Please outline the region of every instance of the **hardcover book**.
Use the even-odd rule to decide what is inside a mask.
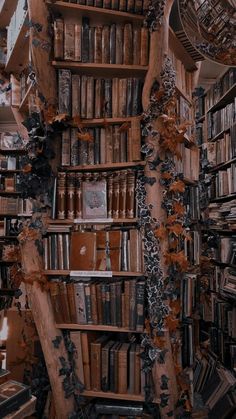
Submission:
[[[16,381],[10,380],[0,385],[0,410],[2,418],[7,415],[18,409],[18,408],[29,400],[31,396],[30,387]]]
[[[105,180],[101,180],[97,181],[93,181],[83,182],[82,188],[83,198],[83,218],[107,218],[107,189]]]

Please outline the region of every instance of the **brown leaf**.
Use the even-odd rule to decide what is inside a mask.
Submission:
[[[173,178],[173,176],[170,172],[166,172],[161,174],[161,178],[164,179],[168,180]]]
[[[183,181],[179,180],[174,182],[170,185],[169,189],[170,191],[182,193],[185,191],[185,185]]]
[[[95,139],[94,138],[89,132],[84,132],[86,133],[78,133],[77,136],[78,134],[78,139],[83,140],[81,141],[91,142]]]
[[[154,345],[158,348],[160,349],[164,349],[166,345],[166,341],[164,337],[158,336],[154,336],[153,341]]]
[[[170,315],[165,318],[165,324],[167,328],[168,328],[170,332],[172,332],[176,331],[177,328],[179,324],[179,320],[175,318],[173,318],[175,317]]]
[[[163,240],[166,236],[166,228],[162,225],[158,227],[155,231],[155,233],[156,237],[160,239],[161,240]]]
[[[59,114],[54,117],[54,122],[61,122],[67,119],[68,118],[68,114],[64,113],[63,114]]]
[[[173,209],[176,214],[180,215],[184,215],[185,211],[185,207],[179,202],[175,201],[173,205]]]
[[[173,215],[168,216],[166,222],[167,224],[171,224],[175,222],[178,218],[177,214],[173,214]]]
[[[175,316],[179,314],[180,312],[181,306],[179,298],[178,300],[174,300],[170,301],[170,307],[172,311]]]
[[[169,231],[170,232],[175,234],[176,235],[181,235],[183,232],[184,231],[183,226],[179,223],[175,223],[177,224],[174,224],[170,226],[167,227]]]
[[[179,244],[179,240],[177,239],[173,239],[170,241],[169,248],[171,250],[176,250]]]

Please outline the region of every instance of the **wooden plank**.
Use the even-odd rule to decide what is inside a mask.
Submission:
[[[82,394],[84,396],[95,397],[108,398],[120,400],[140,401],[144,401],[144,397],[142,395],[138,395],[128,394],[130,393],[123,394],[108,392],[92,391],[88,390],[84,390]]]
[[[56,276],[60,275],[65,276],[70,275],[72,272],[72,275],[76,275],[77,272],[82,274],[79,275],[82,276],[88,276],[90,275],[85,275],[89,272],[87,271],[80,271],[62,270],[45,270],[42,272],[46,275],[51,276]],[[136,272],[115,271],[111,271],[111,277],[117,276],[128,277],[144,276],[145,275],[144,273]],[[109,271],[90,271],[92,277],[96,274],[96,276],[102,277],[106,277],[109,275],[107,275]]]
[[[112,326],[104,325],[100,325],[82,324],[84,325],[78,324],[56,324],[56,327],[60,329],[79,330],[85,330],[104,331],[114,332],[135,333],[140,333],[135,330],[131,330],[121,327]]]
[[[28,12],[26,12],[25,17],[20,28],[19,29],[19,33],[11,52],[11,53],[6,63],[5,70],[7,72],[13,72],[18,73],[22,71],[24,67],[28,60],[29,52],[29,37],[25,37],[28,30],[27,22],[28,20]]]
[[[116,76],[122,75],[128,77],[128,76],[143,75],[147,72],[148,68],[147,66],[118,64],[111,64],[91,63],[87,63],[67,61],[52,61],[52,65],[54,68],[61,69],[61,68],[66,69],[72,70],[72,71],[84,74],[96,74],[96,76],[103,76],[105,75]]]
[[[8,25],[13,14],[17,4],[17,0],[0,0],[0,24],[1,28],[5,28]]]
[[[207,110],[207,113],[215,111],[222,108],[232,100],[235,98],[236,94],[236,83],[228,89],[224,94],[217,102],[216,104],[215,104]]]
[[[3,417],[6,419],[22,419],[27,417],[33,414],[35,411],[36,402],[37,400],[35,396],[31,396],[31,399],[23,405],[16,411],[6,416]]]
[[[75,166],[67,166],[63,168],[66,171],[83,171],[81,172],[88,171],[109,170],[115,170],[119,169],[135,167],[140,166],[145,166],[146,162],[142,161],[138,161],[140,162],[131,162],[117,163],[113,163],[97,164],[93,165]]]
[[[34,85],[31,83],[28,88],[25,95],[20,104],[19,108],[19,112],[24,112],[28,111],[28,103],[29,95],[34,89]]]
[[[108,123],[109,125],[122,124],[127,122],[131,122],[132,118],[133,117],[124,117],[122,118],[109,118],[91,119],[83,119],[81,120],[81,124],[84,126],[106,126]],[[78,125],[72,124],[73,126],[77,126]]]

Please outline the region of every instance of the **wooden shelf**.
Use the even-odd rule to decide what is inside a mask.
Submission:
[[[190,97],[186,95],[186,94],[180,87],[176,86],[175,88],[177,93],[183,97],[187,102],[188,100],[188,102],[192,107],[191,99]]]
[[[236,82],[229,90],[225,92],[225,93],[217,102],[217,103],[210,107],[207,111],[207,113],[215,111],[222,108],[226,105],[232,100],[234,100],[234,99],[236,95]]]
[[[13,15],[17,5],[17,0],[0,0],[0,16],[1,28],[5,28],[10,22],[10,20]]]
[[[134,162],[114,163],[109,163],[101,164],[78,166],[65,166],[61,168],[65,171],[80,171],[82,172],[86,171],[91,172],[91,171],[108,170],[112,170],[123,169],[141,166],[145,166],[146,162],[142,161],[138,161],[140,162]]]
[[[140,333],[135,330],[131,330],[121,327],[105,325],[100,325],[82,324],[72,324],[64,323],[62,324],[56,324],[56,327],[60,329],[79,330],[85,330],[104,331],[111,332],[136,333]]]
[[[82,396],[93,397],[107,398],[114,399],[122,400],[137,401],[144,401],[145,399],[146,398],[142,395],[137,395],[129,394],[128,392],[125,394],[116,393],[108,392],[96,391],[88,390],[84,390],[81,394]]]
[[[52,2],[47,0],[46,3],[48,5],[52,8],[62,13],[64,17],[75,17],[79,15],[90,17],[102,17],[104,21],[107,19],[110,24],[111,19],[115,21],[124,21],[124,19],[128,19],[128,20],[133,22],[142,24],[145,16],[131,13],[123,12],[116,10],[102,8],[90,6],[76,4],[68,3],[61,1]]]
[[[28,19],[28,12],[26,12],[25,17],[19,29],[19,32],[12,50],[7,62],[6,61],[5,71],[8,72],[16,72],[18,73],[23,70],[24,66],[26,63],[28,58],[29,46],[29,37],[26,37],[27,32],[29,28],[28,27],[26,23],[27,23]]]
[[[4,174],[9,175],[7,174],[11,175],[10,174],[20,173],[24,172],[20,169],[0,169],[0,174]]]
[[[118,118],[112,118],[86,119],[82,119],[81,121],[81,125],[90,127],[91,126],[101,126],[110,125],[121,124],[129,122],[131,122],[133,118],[138,118],[136,117],[123,117]],[[72,125],[77,127],[77,125],[73,124]]]
[[[211,172],[215,172],[219,170],[223,169],[231,165],[231,164],[236,162],[236,157],[232,159],[223,163],[219,164],[216,166],[212,167],[209,171],[211,174]]]
[[[1,235],[0,238],[0,240],[18,240],[17,236],[7,236]]]
[[[0,190],[0,196],[19,196],[23,193],[22,192],[18,192],[14,191],[13,192]]]
[[[210,199],[210,202],[222,202],[231,200],[236,198],[236,193],[232,193],[234,194],[226,195],[221,197]]]
[[[5,155],[19,155],[17,154],[23,155],[27,154],[27,151],[24,149],[0,149],[0,154]]]
[[[56,275],[66,276],[72,274],[76,275],[77,271],[79,273],[78,278],[82,276],[95,277],[112,277],[116,276],[129,277],[137,277],[144,276],[144,273],[136,272],[115,271],[90,271],[88,276],[88,271],[82,271],[62,270],[45,270],[42,272],[46,275],[51,276],[58,276]]]
[[[106,218],[102,219],[81,219],[67,220],[69,219],[61,220],[56,219],[54,220],[50,220],[52,219],[47,220],[47,222],[50,226],[50,224],[55,225],[66,225],[71,226],[74,224],[123,224],[133,224],[137,223],[138,219],[136,218],[129,219],[127,218],[121,218],[115,219]]]
[[[1,104],[0,109],[0,122],[9,123],[14,123],[16,122],[14,116],[13,112],[12,111],[12,107],[9,105],[2,106]]]
[[[68,69],[77,72],[85,74],[100,76],[106,76],[104,75],[112,76],[116,75],[117,76],[121,75],[128,77],[134,77],[138,75],[145,75],[148,69],[148,66],[133,65],[117,64],[112,64],[90,63],[86,63],[67,61],[52,61],[53,67],[59,69]]]
[[[20,104],[19,108],[19,112],[24,112],[28,111],[28,101],[29,95],[32,91],[34,87],[35,86],[31,83],[27,90],[25,95]]]
[[[176,57],[181,60],[185,67],[187,71],[193,71],[197,70],[197,67],[195,62],[193,59],[186,50],[180,41],[171,27],[169,29],[169,45],[171,49],[176,52],[175,53]]]
[[[197,181],[196,180],[192,180],[188,178],[183,178],[183,182],[187,185],[191,185],[196,186],[197,185]]]

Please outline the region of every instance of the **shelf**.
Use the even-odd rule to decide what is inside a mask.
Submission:
[[[192,180],[188,178],[183,178],[183,182],[187,185],[197,186],[195,185],[197,185],[197,181],[196,180]]]
[[[169,27],[169,45],[171,49],[171,50],[175,51],[175,54],[177,58],[181,60],[185,67],[188,71],[193,71],[197,70],[197,67],[195,62],[193,59],[184,47],[183,45],[177,37],[175,33],[171,27]]]
[[[236,269],[236,265],[232,265],[228,263],[226,263],[213,259],[211,259],[212,262],[220,266],[225,267],[229,267],[235,269]]]
[[[2,239],[7,240],[18,240],[17,236],[7,236],[1,235],[0,238],[0,240],[4,240]]]
[[[0,196],[19,196],[23,193],[22,192],[18,192],[14,191],[10,192],[11,191],[4,191],[0,190]]]
[[[107,170],[112,170],[123,169],[141,166],[145,166],[146,162],[142,161],[138,161],[140,162],[134,162],[114,163],[109,163],[101,164],[78,166],[65,166],[61,168],[65,171],[80,171],[82,172],[87,171],[92,172],[90,171]]]
[[[88,17],[102,17],[104,21],[107,19],[110,24],[111,19],[115,21],[123,21],[127,19],[134,22],[142,24],[145,16],[131,13],[123,12],[116,10],[102,8],[90,6],[76,4],[68,3],[61,1],[52,2],[47,0],[46,3],[48,5],[53,9],[62,13],[64,17],[72,17],[74,18],[77,14],[81,15]]]
[[[104,331],[110,332],[137,333],[144,333],[142,332],[138,332],[135,330],[130,330],[126,328],[114,326],[106,325],[102,325],[82,324],[72,324],[65,323],[61,324],[56,324],[56,327],[59,329],[81,330],[85,330]]]
[[[0,16],[1,28],[4,28],[9,25],[11,17],[12,17],[16,8],[17,4],[17,0],[0,0]]]
[[[138,118],[136,117],[122,117],[118,118],[112,118],[86,119],[81,119],[80,123],[81,123],[82,126],[89,126],[87,127],[94,126],[103,126],[110,125],[121,124],[129,122],[131,122],[133,118]],[[72,126],[76,126],[77,127],[79,125],[72,124]]]
[[[25,155],[27,154],[27,150],[23,149],[0,149],[0,154],[5,155],[16,155],[20,154],[21,155]],[[1,110],[0,112],[1,114]]]
[[[226,105],[232,100],[234,100],[234,99],[236,95],[236,82],[229,90],[225,92],[225,93],[217,102],[217,103],[210,107],[207,111],[207,113],[215,111],[219,109],[220,109]]]
[[[216,202],[220,202],[229,201],[236,198],[236,193],[234,193],[232,194],[216,198],[210,199],[211,204],[212,203]]]
[[[0,169],[0,174],[7,174],[5,175],[18,173],[22,173],[24,172],[20,169]]]
[[[26,12],[25,16],[19,29],[19,32],[12,50],[7,62],[6,61],[5,71],[8,72],[16,72],[18,73],[23,70],[24,66],[27,61],[28,57],[29,43],[29,37],[25,37],[29,29],[27,24],[28,18],[28,12]]]
[[[219,170],[223,169],[231,165],[231,164],[236,162],[236,157],[228,161],[217,165],[213,167],[209,170],[210,173],[215,172]]]
[[[93,219],[79,219],[75,218],[74,220],[67,220],[69,219],[61,220],[47,220],[48,225],[52,224],[57,225],[62,225],[67,224],[65,225],[71,226],[74,224],[122,224],[120,223],[127,224],[133,224],[137,223],[138,219],[136,218],[132,218],[130,219],[126,218],[122,218],[114,219],[110,218],[98,219],[99,218]]]
[[[26,112],[28,109],[28,101],[29,95],[32,91],[34,87],[35,86],[31,83],[26,92],[24,97],[21,102],[18,110],[20,111],[18,112]]]
[[[148,69],[148,66],[117,64],[88,63],[75,62],[69,61],[52,61],[53,67],[59,69],[67,69],[72,70],[80,73],[98,76],[112,76],[116,75],[118,77],[119,75],[129,77],[134,77],[138,75],[145,75]]]
[[[70,276],[86,277],[84,276],[91,277],[112,277],[116,276],[129,277],[137,277],[144,276],[144,273],[136,272],[115,271],[81,271],[61,270],[45,270],[42,272],[46,275],[51,276],[55,276],[59,275],[63,276],[67,276],[72,275]]]
[[[128,392],[124,394],[108,392],[96,391],[88,390],[84,390],[81,394],[82,396],[93,397],[107,398],[114,399],[122,400],[135,401],[144,401],[145,399],[146,398],[142,395],[137,395],[129,394]]]

